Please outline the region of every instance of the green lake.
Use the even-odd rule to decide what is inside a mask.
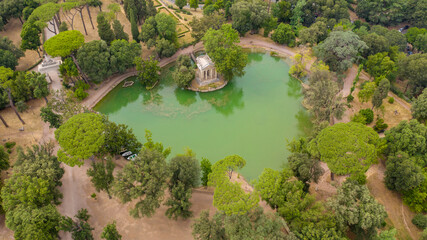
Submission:
[[[96,105],[95,111],[108,115],[111,121],[125,124],[132,128],[137,137],[144,143],[145,128],[153,133],[153,140],[161,142],[166,146],[172,147],[172,156],[184,152],[187,147],[193,150],[199,160],[203,157],[215,162],[229,155],[236,154],[242,156],[248,164],[240,171],[247,179],[254,179],[266,168],[279,169],[287,160],[289,153],[286,148],[287,141],[305,135],[310,129],[310,122],[308,114],[301,104],[302,96],[300,82],[288,76],[289,66],[283,59],[271,56],[267,53],[249,53],[249,63],[245,69],[246,74],[242,77],[236,77],[223,89],[209,93],[197,93],[177,88],[172,80],[170,67],[163,71],[162,80],[158,86],[149,92],[138,82],[127,88],[123,88],[121,83]]]

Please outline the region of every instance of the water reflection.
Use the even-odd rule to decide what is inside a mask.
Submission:
[[[290,76],[289,75],[289,79],[286,84],[288,87],[287,92],[288,96],[292,97],[296,99],[297,99],[303,96],[301,89],[301,84],[298,79],[294,78]]]
[[[249,58],[248,56],[248,64],[251,64],[253,62],[261,62],[263,60],[263,56],[265,55],[262,54],[253,54],[252,56],[251,54]]]
[[[196,96],[197,96],[196,92],[182,89],[180,88],[176,88],[174,91],[174,93],[179,104],[187,107],[197,102],[197,100]]]
[[[123,82],[118,87],[108,94],[108,97],[104,99],[99,103],[96,105],[102,106],[100,110],[103,113],[107,115],[112,114],[118,111],[123,108],[124,108],[131,103],[136,101],[139,97],[142,87],[137,81],[133,87],[127,88],[127,94],[120,94],[119,92],[124,89],[122,89]],[[105,106],[107,105],[102,103],[105,101],[108,102],[108,106]],[[109,99],[114,99],[114,101],[109,101]],[[116,95],[120,95],[120,97],[116,97]]]
[[[200,98],[210,103],[215,110],[225,116],[228,116],[233,113],[234,109],[244,109],[243,94],[243,89],[236,86],[236,84],[232,81],[224,88],[219,91],[208,93],[204,93],[200,94]]]
[[[307,111],[304,109],[300,109],[295,116],[295,117],[297,120],[297,127],[300,133],[299,135],[302,136],[310,136],[313,130],[313,125],[311,120],[311,116],[308,111]]]

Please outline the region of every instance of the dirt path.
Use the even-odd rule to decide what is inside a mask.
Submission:
[[[367,178],[367,185],[371,193],[376,199],[380,203],[384,206],[388,214],[388,218],[389,220],[397,230],[397,239],[419,239],[421,232],[413,225],[411,221],[415,214],[410,210],[408,206],[404,205],[401,196],[397,192],[389,190],[384,183],[384,179],[385,167],[382,162],[374,165],[366,172]]]

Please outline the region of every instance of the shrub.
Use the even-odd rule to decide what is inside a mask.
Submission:
[[[20,101],[16,103],[16,107],[19,112],[23,112],[27,110],[28,109],[28,105],[23,101]]]
[[[353,101],[354,99],[354,98],[351,94],[347,96],[347,103],[349,103]]]
[[[392,104],[394,103],[395,99],[393,97],[389,97],[388,100],[389,103]]]
[[[16,144],[16,142],[6,142],[4,146],[5,146],[5,148],[9,149],[13,148]]]
[[[82,101],[81,100],[85,99],[88,95],[87,91],[86,93],[85,90],[83,88],[80,88],[76,89],[74,93],[74,98],[75,96],[78,100]]]
[[[359,111],[359,114],[362,114],[366,119],[366,124],[370,124],[374,119],[374,114],[372,110],[370,109],[363,109]]]
[[[354,115],[353,115],[351,119],[352,122],[357,122],[365,125],[367,121],[365,116],[363,114],[359,113],[358,113]]]
[[[379,132],[383,132],[386,129],[388,128],[388,124],[384,123],[384,119],[382,119],[378,118],[374,127],[374,129],[375,131],[381,133]]]
[[[427,216],[426,216],[422,214],[417,214],[412,220],[412,222],[417,228],[422,229],[426,229],[427,227]]]
[[[12,149],[7,149],[7,153],[10,154],[12,153]]]

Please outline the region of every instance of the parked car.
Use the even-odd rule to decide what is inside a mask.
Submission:
[[[133,154],[128,157],[126,159],[130,161],[134,161],[134,160],[137,156],[137,154]]]
[[[125,158],[125,159],[133,154],[131,151],[124,151],[120,153],[121,156]]]

